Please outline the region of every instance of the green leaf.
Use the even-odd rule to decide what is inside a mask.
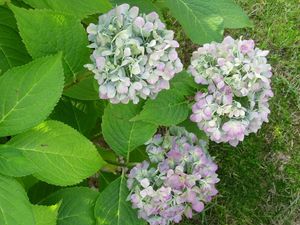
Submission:
[[[113,182],[100,194],[95,206],[95,214],[97,221],[97,225],[142,225],[146,224],[143,220],[138,219],[136,210],[133,209],[130,202],[127,199],[129,192],[124,175],[123,175]]]
[[[130,121],[143,121],[160,125],[166,126],[175,125],[185,120],[188,116],[189,110],[188,106],[188,102],[183,95],[176,91],[172,90],[163,91],[158,95],[156,99],[152,100],[148,100],[145,104],[141,113],[132,119]]]
[[[34,126],[41,122],[50,114],[61,95],[63,87],[63,71],[61,61],[61,54],[50,56],[34,60],[34,61],[28,64],[8,70],[0,79],[0,137],[3,136],[14,135]]]
[[[235,1],[231,0],[216,0],[212,1],[206,0],[207,4],[212,4],[213,6],[217,11],[219,16],[223,17],[224,21],[224,27],[227,28],[234,28],[232,29],[247,27],[252,26],[252,24],[249,18],[240,6],[235,3]]]
[[[29,160],[19,151],[15,149],[8,145],[0,145],[0,173],[5,174],[3,175],[18,177],[25,176],[29,175],[38,170],[38,168]]]
[[[51,9],[55,11],[64,13],[71,14],[81,19],[89,15],[91,15],[97,13],[104,13],[111,9],[111,5],[109,1],[107,0],[79,0],[81,1],[75,0],[24,0],[24,3],[25,2],[34,8],[45,9]]]
[[[58,121],[47,121],[32,129],[13,138],[6,144],[11,147],[23,153],[23,155],[39,168],[34,174],[37,178],[48,183],[62,186],[75,184],[92,175],[100,169],[105,163],[98,153],[94,145],[86,138],[72,128]]]
[[[166,0],[166,4],[175,18],[179,21],[186,33],[191,39],[194,43],[201,44],[213,41],[220,41],[222,38],[223,30],[224,28],[223,19],[217,12],[215,8],[216,7],[214,2],[219,2],[219,0],[214,1],[208,0]]]
[[[62,51],[64,60],[64,68],[67,84],[76,80],[77,75],[86,70],[82,66],[89,61],[89,51],[87,47],[88,42],[85,30],[76,17],[55,12],[48,10],[28,10],[16,7],[11,5],[11,8],[15,15],[20,32],[20,34],[27,49],[32,57],[36,58]]]
[[[33,176],[31,175],[27,175],[29,176],[25,176],[23,177],[17,178],[18,182],[22,185],[26,192],[31,188],[37,183],[39,182],[39,180]]]
[[[136,121],[130,122],[129,120],[135,116],[140,112],[141,108],[141,104],[135,106],[133,103],[125,104],[120,104],[116,105],[110,104],[105,109],[102,121],[102,129],[103,135],[105,140],[109,145],[116,153],[125,157],[129,158],[129,153],[137,147],[143,144],[151,138],[156,131],[157,125],[146,122],[140,121]]]
[[[34,225],[35,223],[34,217],[32,209],[25,192],[21,185],[15,180],[11,178],[4,176],[0,175],[0,224],[7,225]]]
[[[70,84],[69,86],[65,87],[63,95],[76,99],[81,100],[99,100],[99,90],[98,92],[99,86],[96,80],[93,76],[90,76],[85,79],[80,80],[79,82],[74,84]]]
[[[65,97],[63,97],[55,108],[50,117],[51,119],[61,121],[74,128],[86,136],[89,136],[91,132],[95,126],[97,119],[100,115],[99,115],[97,110],[95,101],[81,101],[72,99]]]
[[[54,225],[58,224],[56,223],[58,212],[60,206],[59,202],[58,204],[50,206],[33,205],[32,207],[36,223],[36,225]]]
[[[118,175],[110,172],[102,172],[102,170],[99,174],[99,190],[101,191],[105,190],[105,189],[108,185],[119,177]]]
[[[215,1],[207,0],[166,0],[166,4],[175,18],[179,21],[186,33],[191,39],[194,43],[201,44],[207,43],[213,41],[219,41],[222,39],[222,35],[225,28],[240,28],[247,27],[252,25],[248,17],[238,5],[232,0],[213,0]]]
[[[180,126],[185,127],[187,131],[188,131],[195,134],[198,138],[199,139],[203,140],[207,142],[209,141],[209,139],[207,135],[206,136],[205,132],[199,129],[196,123],[192,122],[188,117],[188,119],[184,121],[177,126]]]
[[[120,5],[126,3],[130,5],[132,8],[132,6],[136,6],[139,7],[140,11],[144,13],[148,13],[155,12],[159,14],[160,14],[160,19],[163,19],[163,17],[161,13],[159,8],[150,0],[111,0],[112,4],[115,5]]]
[[[54,204],[61,201],[61,205],[59,209],[58,216],[57,225],[95,225],[96,223],[94,215],[94,211],[95,203],[99,193],[88,188],[78,187],[74,187],[72,188],[68,188],[60,190],[52,194],[46,198],[42,203],[47,205]]]
[[[144,146],[141,146],[137,148],[131,152],[129,161],[134,163],[139,162],[141,162],[145,160],[149,161],[149,159],[148,155],[146,151],[146,145],[142,145]]]
[[[30,61],[30,57],[27,52],[21,38],[18,33],[18,29],[16,23],[13,13],[7,8],[0,6],[0,74],[15,66],[22,65]]]
[[[196,92],[200,85],[195,83],[194,80],[194,79],[190,74],[185,71],[182,72],[177,74],[176,74],[174,78],[170,81],[171,88],[172,90],[177,92],[182,95],[187,96],[194,96]]]
[[[51,194],[61,189],[61,187],[53,185],[51,185],[41,181],[39,181],[33,185],[29,188],[27,193],[31,203],[34,204],[42,204],[45,199]],[[56,202],[52,203],[55,204]]]

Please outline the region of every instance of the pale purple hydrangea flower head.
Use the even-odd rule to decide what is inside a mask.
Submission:
[[[187,132],[183,127],[171,127],[165,136],[158,134],[146,143],[146,149],[150,159],[151,163],[146,161],[133,168],[128,176],[128,187],[131,192],[128,198],[132,203],[133,208],[137,208],[139,217],[144,219],[152,225],[167,225],[181,221],[184,215],[190,219],[195,213],[203,211],[205,203],[210,202],[213,196],[217,194],[215,185],[219,180],[216,173],[217,167],[208,154],[206,150],[206,143],[200,140],[192,133]]]
[[[130,101],[136,104],[139,102],[140,98],[145,99],[148,97],[155,98],[158,92],[164,89],[169,89],[169,81],[174,75],[182,70],[183,66],[176,51],[179,46],[178,42],[174,40],[174,32],[166,29],[165,24],[161,22],[157,13],[153,12],[147,15],[139,13],[139,8],[135,7],[130,8],[129,4],[123,4],[115,8],[106,14],[99,16],[99,24],[91,24],[87,27],[88,37],[91,44],[88,46],[94,50],[91,56],[92,63],[84,66],[94,73],[99,85],[99,94],[101,99],[107,99],[112,103],[122,103],[126,104]]]
[[[193,54],[189,68],[189,72],[193,75],[196,83],[209,86],[207,93],[198,92],[195,97],[196,103],[192,106],[193,113],[190,117],[192,121],[196,122],[201,130],[204,130],[210,139],[218,143],[223,142],[227,142],[233,146],[235,146],[244,139],[245,135],[258,131],[264,122],[268,122],[268,114],[270,113],[268,101],[273,95],[270,84],[270,79],[272,75],[271,67],[267,62],[268,51],[263,51],[255,47],[254,40],[235,40],[230,37],[226,37],[222,43],[216,43],[206,44],[195,52]]]

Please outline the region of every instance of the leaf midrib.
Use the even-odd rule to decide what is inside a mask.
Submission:
[[[36,150],[38,149],[25,148],[15,147],[17,149],[22,151],[26,151],[24,152],[29,151],[39,153],[47,155],[47,154],[52,155],[59,155],[59,156],[72,158],[79,159],[90,160],[89,158],[79,157],[77,156],[79,155],[67,155],[54,152],[42,151]],[[15,146],[11,146],[13,147]]]
[[[122,186],[124,175],[124,169],[121,176],[120,185],[119,191],[118,194],[119,198],[118,199],[118,211],[117,215],[118,215],[117,225],[121,225],[120,222],[120,216],[121,218],[120,214],[121,200],[121,192]]]

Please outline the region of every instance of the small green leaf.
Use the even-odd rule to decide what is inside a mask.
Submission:
[[[61,189],[61,187],[53,185],[40,181],[39,181],[33,185],[28,189],[27,193],[31,203],[34,204],[42,204],[45,199],[51,194]],[[57,203],[58,202],[54,202],[53,204]]]
[[[33,176],[32,175],[28,175],[28,176],[21,177],[17,179],[21,184],[25,190],[27,193],[29,189],[37,183],[39,182],[39,180]]]
[[[79,82],[74,84],[70,84],[69,86],[65,87],[63,95],[76,99],[81,100],[99,100],[99,90],[98,92],[99,86],[96,80],[93,76],[90,76],[85,79],[80,80]]]
[[[99,190],[101,191],[105,190],[105,189],[108,185],[119,177],[118,175],[110,172],[102,172],[102,170],[99,174]]]
[[[97,221],[97,225],[144,225],[146,224],[143,220],[138,219],[136,210],[132,208],[130,201],[127,201],[127,196],[128,198],[129,192],[124,175],[123,175],[117,179],[113,182],[100,194],[95,206],[95,214]]]
[[[37,59],[28,64],[8,70],[0,79],[0,137],[3,136],[14,135],[19,133],[36,125],[42,121],[50,114],[61,95],[63,87],[63,72],[61,60],[61,54]]]
[[[62,186],[75,184],[92,175],[98,171],[105,163],[98,153],[94,145],[86,138],[72,128],[58,121],[47,121],[32,129],[24,133],[17,135],[5,144],[16,150],[22,152],[25,157],[38,167],[38,170],[34,174],[37,178],[48,183]]]
[[[146,151],[146,145],[143,145],[139,147],[132,151],[130,155],[130,159],[129,161],[134,163],[141,162],[145,160],[149,161],[149,159],[148,155]]]
[[[188,131],[195,134],[198,138],[199,139],[203,140],[207,142],[209,141],[208,137],[205,133],[205,132],[199,129],[196,123],[192,122],[188,117],[188,119],[184,121],[177,126],[180,126],[185,127],[187,131]]]
[[[7,8],[0,6],[0,74],[15,66],[22,65],[30,61],[30,57],[27,52],[23,43],[22,42],[21,38],[18,33],[18,29],[16,23],[13,13]]]
[[[130,122],[130,119],[137,115],[141,109],[141,104],[135,106],[133,103],[125,104],[120,104],[116,105],[110,104],[105,109],[102,121],[102,129],[103,135],[105,140],[114,151],[118,154],[128,158],[130,152],[150,139],[156,131],[157,125],[146,122],[140,121],[136,121]]]
[[[56,223],[58,212],[60,206],[59,202],[58,204],[49,206],[34,205],[32,206],[35,219],[36,223],[36,225],[54,225],[58,224]]]
[[[89,15],[91,15],[97,13],[104,13],[111,9],[111,5],[109,1],[107,0],[53,0],[24,0],[26,3],[35,8],[44,9],[51,9],[55,11],[64,13],[71,14],[81,19]]]
[[[182,72],[177,74],[176,74],[174,78],[172,79],[170,83],[171,87],[172,90],[177,92],[182,95],[187,96],[194,96],[196,92],[199,87],[199,84],[197,84],[194,82],[194,78],[188,73],[185,71]]]
[[[82,101],[71,99],[64,96],[57,105],[50,116],[51,119],[61,121],[74,128],[86,136],[89,136],[94,127],[99,116],[95,101]]]
[[[94,211],[95,203],[99,193],[88,188],[80,187],[74,187],[72,188],[68,188],[60,190],[52,194],[45,199],[42,203],[47,205],[56,203],[61,202],[61,205],[59,209],[58,214],[57,225],[95,225],[96,223],[94,215]]]
[[[15,180],[11,178],[4,176],[0,175],[0,224],[7,225],[35,225],[35,222],[32,208],[27,197],[25,192],[21,185]]]
[[[0,173],[4,174],[4,175],[17,177],[26,176],[31,174],[38,170],[38,168],[29,160],[19,151],[15,149],[8,145],[0,145]]]
[[[83,67],[89,60],[89,51],[87,47],[88,42],[85,30],[76,17],[59,13],[49,10],[27,10],[23,8],[19,8],[11,5],[10,7],[15,15],[22,39],[28,51],[33,58],[37,58],[58,52],[63,52],[64,65],[64,70],[67,84],[76,81],[77,75],[83,73],[81,72],[86,71]]]
[[[158,95],[156,99],[152,100],[148,100],[145,104],[141,113],[132,119],[130,121],[143,121],[160,125],[166,126],[175,125],[185,120],[188,116],[189,109],[188,106],[188,102],[183,95],[176,91],[172,90],[163,91]]]

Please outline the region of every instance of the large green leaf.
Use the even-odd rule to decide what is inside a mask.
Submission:
[[[158,95],[156,99],[152,100],[148,100],[145,104],[141,113],[132,119],[130,121],[143,121],[156,124],[158,125],[162,125],[166,126],[175,125],[185,120],[188,116],[189,111],[188,102],[185,98],[183,94],[175,90],[166,90],[168,91],[163,91]]]
[[[50,56],[34,60],[34,61],[28,64],[8,70],[0,79],[0,137],[3,136],[13,135],[21,132],[36,125],[45,119],[50,114],[61,95],[63,88],[63,72],[61,60],[61,54]]]
[[[114,151],[118,154],[124,156],[128,159],[129,153],[137,147],[143,144],[151,138],[156,131],[157,125],[146,122],[140,121],[136,121],[130,122],[129,120],[135,116],[140,112],[142,104],[136,105],[130,103],[125,105],[121,104],[116,105],[110,104],[105,109],[102,121],[102,129],[103,135],[105,140]]]
[[[8,176],[13,176],[17,177],[29,175],[38,170],[38,168],[29,160],[19,151],[12,147],[8,145],[0,145],[0,173],[1,173]]]
[[[85,30],[76,17],[48,10],[28,10],[12,6],[11,7],[15,15],[22,39],[31,56],[35,58],[61,51],[63,52],[65,75],[67,84],[76,80],[77,76],[85,71],[83,65],[89,61],[89,51],[87,47],[88,43]]]
[[[130,202],[127,199],[129,192],[127,186],[125,177],[123,175],[113,182],[100,194],[95,206],[95,214],[97,221],[97,225],[142,225],[146,224],[143,220],[138,219],[136,210],[133,209]]]
[[[97,110],[95,101],[82,101],[71,99],[64,96],[57,105],[54,110],[50,116],[51,119],[60,121],[65,123],[71,126],[77,130],[88,137],[95,126],[97,119],[100,115]]]
[[[17,135],[5,144],[23,153],[23,155],[39,168],[34,174],[37,178],[48,183],[61,186],[68,185],[72,185],[78,183],[82,180],[92,175],[105,164],[92,143],[78,132],[72,128],[58,121],[47,121],[32,129],[24,133]]]
[[[222,39],[223,27],[224,29],[223,18],[219,15],[218,15],[213,5],[214,1],[204,0],[166,0],[166,3],[174,17],[179,21],[186,33],[191,39],[194,43],[201,44],[213,41],[219,41]],[[208,5],[205,3],[209,1],[211,3]]]
[[[252,25],[251,24],[247,16],[240,7],[235,4],[233,0],[213,0],[215,1],[207,0],[166,0],[167,5],[173,15],[181,24],[183,28],[192,41],[199,44],[202,44],[213,41],[221,41],[224,28],[239,28],[244,27]]]
[[[30,61],[30,57],[27,52],[23,43],[18,33],[18,29],[16,23],[13,13],[7,8],[0,6],[0,74],[15,66],[21,65],[26,63]]]
[[[89,15],[91,15],[97,13],[104,13],[108,11],[111,7],[110,1],[106,0],[24,0],[25,2],[35,8],[44,9],[51,9],[55,11],[71,14],[82,19],[83,18]]]
[[[59,204],[48,206],[34,205],[32,206],[35,219],[36,223],[36,225],[57,225],[56,220],[57,222],[58,209],[59,211],[60,204],[58,203]]]
[[[5,225],[35,225],[34,215],[32,209],[25,192],[21,185],[15,180],[11,178],[0,175],[0,224]]]
[[[59,210],[58,215],[57,225],[95,225],[96,223],[94,215],[94,211],[95,203],[99,194],[99,193],[88,188],[78,187],[74,187],[72,188],[68,188],[60,190],[52,194],[45,199],[42,203],[48,205],[54,204],[61,201],[61,205]]]

